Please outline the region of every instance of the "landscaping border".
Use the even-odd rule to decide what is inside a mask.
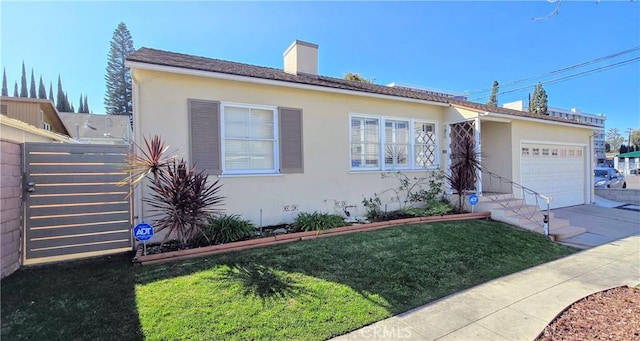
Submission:
[[[345,234],[369,231],[395,226],[433,222],[462,220],[485,219],[491,216],[491,212],[478,212],[472,213],[455,214],[440,216],[418,217],[401,219],[357,225],[346,226],[322,231],[312,231],[291,233],[279,235],[271,237],[260,238],[190,249],[174,251],[149,255],[143,255],[143,244],[138,245],[137,252],[132,262],[144,265],[158,264],[172,261],[242,250],[259,247],[281,244],[303,240],[308,240]]]

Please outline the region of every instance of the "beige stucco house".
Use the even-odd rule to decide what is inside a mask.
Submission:
[[[452,146],[463,136],[473,136],[481,150],[484,168],[553,198],[553,208],[592,202],[590,179],[593,151],[592,126],[505,108],[491,107],[411,89],[355,82],[319,75],[318,46],[297,40],[284,52],[284,69],[263,67],[145,48],[141,48],[127,58],[133,81],[134,139],[141,142],[143,136],[159,135],[186,158],[222,182],[226,212],[242,215],[258,224],[267,225],[290,221],[300,212],[322,211],[339,213],[348,205],[353,214],[365,214],[362,199],[397,185],[394,179],[381,179],[381,172],[400,170],[410,175],[447,169]],[[140,204],[143,188],[137,194],[137,216],[143,221],[149,214]],[[485,179],[477,185],[479,192],[488,191],[489,183]]]

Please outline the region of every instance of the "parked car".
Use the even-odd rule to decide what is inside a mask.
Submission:
[[[594,188],[626,188],[626,183],[624,175],[614,168],[598,167],[594,169]]]

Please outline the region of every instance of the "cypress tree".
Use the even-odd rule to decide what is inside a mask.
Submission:
[[[20,90],[20,97],[28,97],[27,79],[26,74],[25,66],[23,60],[22,67],[21,87]]]
[[[49,97],[48,97],[51,102],[55,104],[54,96],[53,93],[52,82],[50,82],[49,93]]]
[[[66,92],[64,94],[63,100],[64,104],[63,108],[65,109],[62,111],[67,112],[73,112],[72,107],[68,99],[68,96]]]
[[[33,67],[32,69],[30,85],[30,98],[37,98],[36,85],[35,80]]]
[[[85,95],[84,98],[83,106],[84,110],[84,113],[88,113],[90,112],[88,104],[87,95]]]
[[[487,105],[491,106],[496,107],[498,103],[497,96],[499,89],[499,84],[497,80],[494,80],[489,100],[487,104]]]
[[[8,92],[6,74],[6,69],[3,69],[3,73],[2,86],[1,95],[4,96],[8,96]]]
[[[64,93],[61,80],[59,75],[58,80],[58,88],[57,92],[56,109],[60,112],[66,112],[66,108],[65,104],[67,103],[65,100],[65,93]]]
[[[77,113],[83,113],[83,97],[81,93],[79,101],[79,105]]]
[[[104,102],[107,114],[128,115],[132,115],[132,102],[131,79],[130,73],[124,64],[126,57],[134,51],[132,38],[129,31],[124,23],[120,23],[114,32],[110,45],[110,50],[108,54],[108,59],[105,78],[107,89]]]
[[[39,83],[38,94],[38,98],[43,99],[47,99],[46,89],[42,79],[42,76],[40,76]]]
[[[19,97],[18,88],[17,80],[14,84],[14,92],[13,97]]]

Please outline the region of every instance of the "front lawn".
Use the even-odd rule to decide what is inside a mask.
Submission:
[[[122,340],[159,339],[236,340],[288,339],[321,340],[345,333],[483,282],[570,254],[573,249],[547,241],[543,236],[516,229],[500,222],[472,220],[406,226],[325,238],[145,267],[132,266],[129,258],[118,256],[102,260],[22,270],[2,281],[2,339],[113,339]]]

